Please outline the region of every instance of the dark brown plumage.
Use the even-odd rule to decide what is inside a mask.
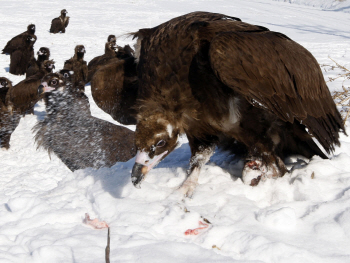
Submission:
[[[220,141],[236,141],[231,145],[234,151],[236,146],[244,154],[246,162],[242,174],[244,182],[254,185],[262,178],[282,176],[287,170],[283,162],[284,156],[291,154],[300,154],[309,158],[315,154],[327,158],[312,139],[311,133],[320,143],[326,152],[332,152],[335,145],[339,145],[339,134],[341,130],[345,133],[341,118],[323,78],[322,73],[316,60],[307,50],[281,33],[271,32],[266,28],[245,23],[236,18],[214,13],[194,12],[171,20],[153,28],[140,30],[133,35],[138,39],[136,53],[139,60],[137,71],[139,80],[138,103],[138,113],[135,140],[138,152],[132,174],[132,181],[137,188],[148,171],[171,152],[176,147],[178,135],[186,133],[192,153],[188,177],[181,187],[186,196],[191,196],[196,186],[201,167],[208,161]]]
[[[7,96],[8,92],[13,88],[12,83],[8,78],[0,77],[0,148],[9,149],[10,145],[10,138],[15,129],[18,125],[20,120],[20,116],[13,113],[13,109],[12,105]]]
[[[118,59],[103,66],[93,75],[91,82],[91,90],[92,96],[95,102],[102,110],[111,115],[113,119],[125,125],[136,124],[136,111],[134,106],[136,102],[138,87],[138,82],[135,59],[134,57],[128,57],[130,58],[120,60]]]
[[[88,82],[90,82],[94,73],[100,68],[103,66],[113,62],[117,62],[118,60],[123,59],[129,58],[134,56],[134,50],[128,45],[123,46],[125,47],[118,46],[116,43],[116,38],[111,35],[108,38],[109,41],[105,43],[105,54],[94,58],[88,63]]]
[[[14,51],[26,45],[25,43],[27,35],[34,36],[35,34],[35,25],[33,24],[29,24],[26,31],[14,37],[10,40],[7,43],[3,50],[2,49],[2,54],[10,54]]]
[[[23,115],[27,113],[33,113],[33,108],[35,104],[39,98],[37,91],[38,87],[40,84],[42,78],[53,70],[55,62],[51,60],[47,60],[41,65],[41,69],[34,75],[30,77],[25,79],[14,86],[8,93],[8,97],[13,105],[13,111],[20,115]]]
[[[37,59],[34,58],[34,55],[31,59],[28,65],[28,67],[26,71],[26,78],[27,78],[35,74],[40,70],[41,66],[41,65],[45,60],[49,60],[50,55],[50,51],[49,48],[45,47],[41,47],[37,53]]]
[[[70,17],[65,15],[69,12],[66,11],[66,9],[62,9],[64,10],[61,10],[61,15],[58,17],[53,19],[51,23],[51,26],[49,32],[52,33],[65,33],[65,30],[69,23],[69,21]]]
[[[33,130],[36,132],[35,139],[38,146],[48,150],[49,153],[54,152],[62,161],[72,171],[89,167],[97,168],[104,167],[109,167],[120,161],[124,162],[132,158],[136,153],[136,149],[134,145],[134,132],[128,129],[91,116],[87,98],[84,93],[71,90],[71,83],[65,80],[71,79],[69,70],[62,70],[62,74],[52,73],[45,76],[42,81],[42,86],[38,90],[53,88],[54,90],[46,94],[46,108],[47,114],[44,120],[37,123]]]
[[[14,50],[10,53],[10,67],[9,72],[12,74],[17,75],[21,75],[25,74],[30,60],[34,55],[34,51],[33,46],[36,40],[37,39],[35,35],[24,34],[22,36],[24,43],[24,45]]]
[[[82,45],[77,45],[75,48],[75,52],[74,56],[70,59],[65,61],[64,65],[64,69],[75,71],[74,72],[75,83],[74,84],[77,88],[78,86],[82,88],[82,90],[85,90],[85,85],[87,82],[88,73],[88,69],[86,61],[84,59],[84,55],[86,52],[85,47]]]

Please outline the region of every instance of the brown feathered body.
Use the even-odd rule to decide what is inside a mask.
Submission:
[[[33,113],[33,108],[35,104],[39,99],[39,96],[37,91],[43,77],[52,71],[54,67],[54,61],[50,60],[46,60],[41,66],[41,69],[34,75],[30,77],[25,79],[14,86],[8,93],[8,98],[10,102],[11,102],[13,106],[13,110],[16,114],[23,115],[27,113]]]
[[[96,104],[104,111],[110,115],[115,120],[125,125],[136,124],[136,110],[134,107],[136,102],[138,91],[138,79],[136,69],[137,65],[133,56],[126,59],[118,59],[107,64],[99,68],[93,76],[91,82],[91,90],[92,96]]]
[[[18,125],[21,117],[13,113],[13,108],[8,98],[8,93],[12,88],[12,82],[8,79],[0,76],[0,148],[9,149],[10,145],[10,140],[11,136],[15,129]]]
[[[45,47],[41,47],[37,53],[37,59],[33,56],[30,61],[28,65],[28,67],[26,71],[26,78],[36,74],[40,69],[42,64],[45,60],[49,60],[50,56],[50,52],[49,48]]]
[[[34,51],[33,46],[36,40],[36,36],[30,35],[25,33],[22,37],[24,42],[24,45],[14,50],[10,53],[10,65],[9,72],[12,74],[17,75],[21,75],[25,74],[29,63],[31,58],[34,57]]]
[[[63,81],[60,87],[51,82],[56,79],[58,83],[63,80],[62,74],[53,73],[48,75],[42,80],[48,85],[52,87],[57,87],[55,91],[46,94],[47,98],[46,110],[47,114],[44,120],[37,123],[34,128],[36,141],[38,146],[56,154],[68,168],[72,171],[89,167],[97,168],[104,167],[109,167],[113,165],[117,162],[123,162],[132,158],[136,153],[136,149],[134,145],[134,132],[124,127],[118,126],[106,121],[91,116],[88,99],[83,92],[72,91],[70,84]],[[67,75],[69,72],[62,72]]]
[[[239,151],[245,153],[246,163],[243,172],[243,177],[246,170],[267,170],[274,175],[281,176],[287,171],[282,160],[288,154],[300,154],[309,158],[315,154],[327,158],[312,139],[312,134],[320,143],[326,152],[331,152],[335,145],[339,145],[339,132],[344,129],[343,122],[330,94],[317,61],[306,49],[282,34],[270,31],[266,28],[245,23],[236,18],[214,13],[194,12],[171,20],[151,29],[142,29],[133,35],[138,38],[139,48],[135,49],[139,57],[138,72],[139,80],[138,103],[138,121],[135,134],[137,148],[139,152],[135,160],[144,160],[135,164],[132,176],[134,185],[139,186],[151,161],[157,163],[175,149],[177,134],[186,133],[192,152],[189,174],[182,187],[186,195],[191,195],[197,182],[200,169],[209,159],[216,145],[228,139],[237,142],[230,147],[234,150],[237,143]]]
[[[83,45],[77,45],[75,48],[75,53],[73,57],[68,60],[65,61],[64,65],[64,69],[74,71],[74,75],[75,81],[74,85],[78,87],[79,86],[83,91],[85,88],[85,84],[87,83],[88,73],[88,69],[86,61],[84,59],[84,54],[86,53],[85,48]]]
[[[65,10],[67,9],[63,9],[62,11],[61,9],[61,15],[58,17],[53,19],[51,23],[51,26],[49,32],[52,33],[65,33],[65,30],[69,23],[69,21],[70,17],[65,14],[69,13]]]
[[[35,25],[33,24],[29,24],[26,31],[14,37],[10,40],[8,41],[6,45],[2,51],[2,54],[10,54],[14,51],[26,45],[25,41],[27,36],[29,35],[34,37],[35,33]]]

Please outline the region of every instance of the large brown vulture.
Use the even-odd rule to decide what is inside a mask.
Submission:
[[[47,60],[41,65],[41,69],[35,74],[30,77],[23,80],[17,84],[11,89],[9,91],[7,96],[13,107],[13,110],[16,114],[23,115],[27,113],[34,113],[33,108],[35,104],[39,99],[39,97],[37,93],[37,89],[41,82],[41,79],[47,74],[51,72],[55,68],[53,60]]]
[[[69,23],[69,21],[70,17],[65,15],[69,12],[66,11],[66,9],[62,9],[64,10],[61,10],[61,15],[58,17],[53,19],[51,23],[51,26],[49,32],[52,33],[65,33],[65,30]]]
[[[28,65],[28,67],[26,71],[26,78],[27,78],[35,74],[40,70],[41,66],[41,65],[45,60],[49,60],[50,56],[50,52],[49,48],[45,47],[41,47],[37,53],[37,59],[34,58],[34,55],[31,59]]]
[[[75,81],[74,85],[84,91],[85,89],[85,85],[87,82],[88,73],[88,69],[86,61],[84,60],[84,56],[86,52],[85,47],[82,45],[77,45],[75,48],[75,53],[73,57],[68,60],[65,61],[64,65],[64,69],[74,71]]]
[[[11,104],[8,99],[8,95],[9,90],[13,88],[12,83],[9,79],[0,76],[0,148],[9,149],[10,145],[10,139],[11,135],[15,129],[18,125],[20,120],[20,116],[13,113],[13,108]]]
[[[46,93],[46,110],[47,114],[44,120],[37,123],[33,129],[35,132],[35,139],[38,146],[56,154],[68,168],[72,171],[89,167],[97,168],[104,167],[109,167],[120,161],[127,161],[136,155],[136,148],[134,144],[134,132],[128,129],[91,116],[88,99],[84,93],[72,88],[72,80],[71,71],[67,70],[63,70],[58,73],[50,73],[44,77],[38,91]]]
[[[36,35],[25,34],[21,36],[23,40],[23,45],[17,48],[10,53],[10,65],[9,72],[12,74],[17,75],[21,75],[25,74],[28,67],[29,62],[34,55],[34,51],[33,46],[37,39]]]
[[[244,155],[245,161],[242,174],[242,178],[245,183],[256,185],[260,179],[281,176],[287,172],[283,159],[289,154],[299,154],[309,158],[315,155],[328,158],[314,141],[312,136],[321,144],[326,153],[331,153],[339,142],[339,131],[345,132],[341,117],[333,101],[316,59],[304,48],[283,34],[270,31],[266,28],[241,22],[240,19],[220,14],[203,12],[194,12],[173,19],[153,28],[142,29],[132,34],[137,40],[135,51],[138,62],[137,123],[135,134],[136,146],[138,151],[132,173],[132,182],[136,187],[140,187],[141,182],[149,171],[177,147],[179,134],[187,134],[192,154],[188,176],[181,188],[186,196],[191,196],[196,186],[201,168],[209,159],[218,145],[224,141],[232,150]],[[113,87],[120,93],[123,88],[120,84]]]
[[[22,37],[25,35],[27,36],[28,35],[34,36],[35,34],[35,25],[33,24],[31,24],[27,26],[27,31],[24,32],[14,37],[10,40],[8,41],[6,45],[2,51],[2,54],[10,54],[17,49],[21,48],[21,47],[25,46],[25,43],[26,37]]]

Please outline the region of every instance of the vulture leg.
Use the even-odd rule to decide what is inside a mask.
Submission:
[[[206,141],[199,140],[196,138],[192,138],[190,137],[188,138],[191,149],[192,155],[190,161],[190,168],[189,168],[186,180],[183,183],[180,188],[180,190],[184,195],[186,197],[192,197],[192,196],[197,185],[200,172],[203,165],[205,165],[213,154],[216,146],[217,145],[216,140],[210,139]]]

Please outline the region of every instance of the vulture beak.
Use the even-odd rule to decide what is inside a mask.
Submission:
[[[133,185],[137,188],[141,188],[140,185],[141,183],[144,179],[146,175],[153,167],[157,165],[168,152],[167,150],[159,155],[155,156],[151,159],[146,152],[142,151],[138,151],[136,157],[135,163],[133,167],[132,172],[131,178]]]
[[[51,92],[49,91],[55,90],[55,88],[49,87],[47,83],[48,82],[43,82],[38,88],[38,95],[40,95],[46,92]]]

